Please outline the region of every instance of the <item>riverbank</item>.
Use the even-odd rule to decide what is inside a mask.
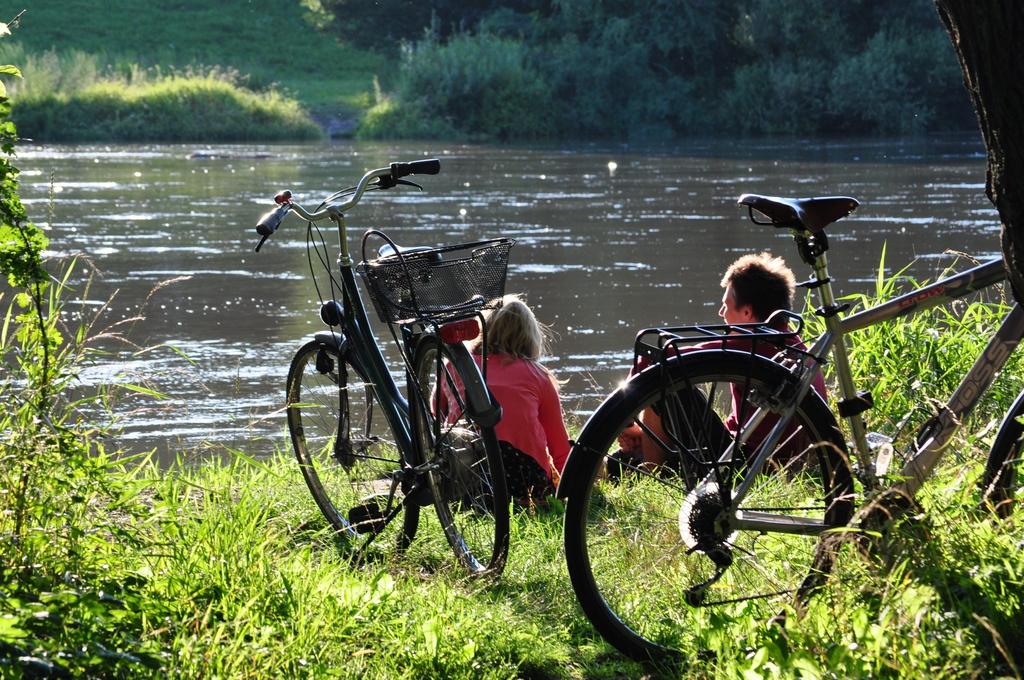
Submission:
[[[385,541],[360,554],[360,546],[334,534],[318,511],[287,451],[258,461],[238,449],[222,460],[163,468],[141,457],[118,462],[104,450],[105,434],[77,415],[78,406],[54,399],[79,368],[86,332],[76,340],[69,336],[47,371],[36,362],[21,364],[25,381],[0,381],[0,397],[12,407],[0,414],[0,569],[0,675],[94,677],[411,677],[496,678],[742,677],[970,677],[1015,675],[1021,667],[1024,572],[1019,506],[1002,522],[977,505],[977,484],[995,419],[1016,391],[1000,389],[986,401],[951,445],[962,456],[950,456],[920,499],[920,512],[894,527],[867,553],[844,549],[836,572],[802,616],[792,612],[780,627],[746,615],[743,605],[705,617],[678,664],[642,666],[625,660],[598,637],[577,606],[563,565],[560,506],[513,515],[509,563],[500,579],[469,580],[457,566],[433,513],[423,511],[419,533],[404,554]],[[871,415],[880,424],[895,419],[923,393],[943,389],[950,378],[932,363],[961,358],[976,346],[978,327],[989,328],[1003,306],[975,304],[958,315],[933,314],[895,323],[893,334],[870,335],[850,358],[887,399]],[[30,326],[24,334],[0,336],[0,356],[40,356]],[[927,381],[912,392],[884,387],[912,373]],[[621,579],[657,578],[655,571],[623,563]],[[894,292],[883,277],[879,277],[879,296]]]
[[[977,480],[977,466],[946,468],[920,519],[891,533],[878,560],[847,553],[838,573],[803,618],[792,616],[781,629],[735,614],[693,634],[697,642],[681,665],[647,668],[625,660],[599,638],[579,610],[567,581],[561,547],[561,513],[556,509],[513,517],[511,557],[500,580],[470,581],[459,570],[435,520],[425,511],[420,533],[406,555],[385,547],[364,564],[353,564],[355,546],[332,535],[313,503],[290,456],[256,462],[239,455],[232,463],[166,471],[146,467],[126,475],[109,466],[86,500],[92,508],[71,502],[73,540],[56,526],[38,527],[77,549],[35,571],[31,579],[10,581],[11,570],[0,583],[0,669],[134,677],[413,677],[490,678],[737,677],[745,672],[783,677],[919,677],[926,675],[952,678],[1010,674],[1021,644],[1019,513],[1002,525],[972,510],[971,493],[959,479]],[[645,577],[623,564],[623,579]]]
[[[13,104],[12,116],[22,136],[41,143],[68,141],[170,141],[209,142],[298,140],[350,134],[356,120],[375,103],[375,79],[389,79],[387,60],[371,51],[357,48],[319,30],[317,13],[296,0],[259,5],[257,12],[248,0],[227,0],[217,3],[183,0],[170,5],[132,0],[109,0],[101,13],[88,0],[69,0],[59,3],[41,3],[27,9],[0,48],[0,63],[18,64],[25,78],[3,77]]]
[[[169,76],[137,84],[100,82],[68,94],[51,93],[15,99],[12,115],[23,137],[40,142],[150,142],[245,142],[319,139],[326,133],[298,103],[275,92],[255,93],[213,76]]]

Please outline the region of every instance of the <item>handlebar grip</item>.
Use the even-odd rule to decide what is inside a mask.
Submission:
[[[440,173],[440,161],[437,159],[424,159],[410,162],[395,162],[390,165],[392,177],[396,179],[413,174],[423,174],[434,175]]]
[[[284,217],[291,208],[291,203],[284,203],[278,207],[269,211],[261,216],[256,226],[256,232],[262,236],[268,236],[274,233],[279,226]]]

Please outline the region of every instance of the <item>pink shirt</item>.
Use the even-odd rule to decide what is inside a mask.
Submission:
[[[490,353],[487,358],[486,380],[489,388],[502,408],[502,417],[496,428],[497,439],[508,443],[533,458],[550,477],[552,468],[561,474],[570,448],[557,389],[550,376],[545,370],[533,362],[499,353]],[[473,355],[476,361],[483,371],[481,355]]]

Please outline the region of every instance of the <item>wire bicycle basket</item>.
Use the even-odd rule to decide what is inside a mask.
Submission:
[[[385,323],[406,323],[426,319],[434,319],[472,313],[504,294],[509,252],[515,241],[507,238],[494,239],[434,248],[401,249],[382,232],[371,230],[362,237],[363,260],[355,269],[363,279],[379,318]],[[370,260],[366,259],[366,243],[369,236],[377,236],[391,246],[390,254]]]

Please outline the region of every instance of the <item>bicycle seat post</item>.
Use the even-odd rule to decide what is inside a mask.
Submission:
[[[814,280],[811,287],[815,288],[820,306],[814,312],[823,319],[827,331],[834,340],[831,348],[841,395],[841,401],[853,400],[857,397],[844,336],[841,327],[841,314],[848,305],[837,305],[829,276],[827,258],[828,242],[824,232],[812,233],[802,229],[792,229],[802,259],[813,268]],[[860,414],[847,418],[855,446],[859,463],[859,473],[863,482],[871,487],[875,486],[874,461],[870,459],[870,449],[868,445],[866,423]]]

